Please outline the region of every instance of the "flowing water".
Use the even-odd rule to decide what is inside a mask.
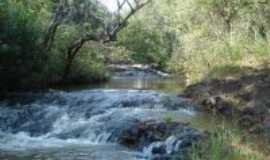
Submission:
[[[155,78],[120,78],[118,77],[105,84],[97,86],[84,86],[79,88],[75,88],[62,90],[53,90],[46,93],[25,93],[15,99],[0,102],[0,160],[137,160],[149,158],[143,152],[132,150],[117,144],[120,132],[138,120],[157,120],[164,119],[188,123],[192,126],[198,129],[206,129],[211,127],[211,121],[207,115],[196,111],[182,99],[175,94],[182,86],[179,80]]]

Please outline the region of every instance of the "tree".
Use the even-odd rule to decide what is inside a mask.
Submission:
[[[180,37],[177,32],[179,24],[176,19],[177,11],[174,10],[173,6],[177,5],[171,1],[156,0],[146,9],[142,11],[135,17],[129,22],[129,26],[122,30],[118,36],[118,40],[117,44],[124,47],[130,51],[129,54],[132,60],[138,63],[150,64],[155,67],[159,69],[166,69],[168,62],[171,57],[172,53],[175,51],[177,42]],[[173,10],[175,12],[170,12]]]
[[[218,20],[220,17],[221,19],[225,25],[225,29],[228,33],[229,32],[231,31],[232,23],[234,19],[237,15],[241,6],[242,1],[240,0],[202,0],[200,2],[202,6],[206,7],[207,11],[209,12],[211,16],[217,16]]]
[[[0,81],[1,79],[0,89],[5,88],[17,88],[22,87],[30,83],[34,85],[35,82],[40,81],[43,77],[39,76],[43,71],[43,67],[46,63],[48,58],[47,54],[44,52],[40,46],[40,38],[42,34],[43,29],[38,18],[39,16],[39,9],[37,4],[36,7],[34,7],[25,1],[8,0],[4,0],[0,2]]]
[[[55,35],[59,26],[64,23],[74,23],[80,26],[83,31],[83,33],[67,47],[67,50],[65,54],[65,67],[63,76],[63,80],[69,79],[69,77],[74,59],[78,54],[80,50],[86,42],[91,41],[95,41],[101,43],[106,43],[117,40],[117,35],[121,30],[127,26],[127,23],[130,18],[146,5],[152,1],[150,0],[122,0],[124,1],[117,0],[117,11],[114,13],[110,13],[102,4],[97,1],[86,1],[88,0],[78,1],[58,0],[55,4],[54,14],[53,19],[48,29],[44,39],[44,47],[48,50],[50,50],[54,41]],[[86,23],[91,26],[85,29],[85,25]]]
[[[106,43],[117,40],[117,35],[121,30],[127,26],[127,23],[129,19],[147,4],[150,3],[151,0],[144,1],[134,0],[133,1],[129,0],[125,0],[121,2],[118,0],[117,1],[118,6],[117,13],[113,18],[113,21],[106,23],[106,20],[105,22],[102,30],[95,33],[89,32],[91,33],[86,33],[72,43],[68,48],[67,55],[66,53],[65,69],[63,77],[63,79],[68,79],[69,74],[72,66],[72,63],[74,59],[79,52],[79,51],[87,41],[95,41],[103,43]],[[126,5],[129,9],[127,13],[123,16],[121,14],[122,10],[124,10]]]
[[[47,30],[43,41],[43,46],[46,51],[49,51],[51,49],[53,41],[54,41],[55,35],[58,28],[62,23],[64,19],[68,12],[68,8],[67,7],[68,1],[66,0],[57,0],[53,5],[53,12],[54,12],[53,16],[52,21]]]

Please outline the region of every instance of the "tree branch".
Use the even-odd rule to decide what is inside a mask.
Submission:
[[[136,2],[136,7],[132,9],[131,10],[123,20],[117,24],[117,26],[113,28],[113,30],[108,32],[109,37],[108,40],[105,40],[104,43],[107,43],[111,41],[115,41],[116,39],[117,34],[125,27],[126,27],[127,23],[131,16],[132,16],[142,9],[145,6],[151,2],[153,1],[151,0],[147,0],[146,2],[139,4],[139,2],[138,1],[134,1]],[[127,5],[131,5],[129,1],[127,0],[123,1],[129,4]],[[120,14],[119,16],[121,16]]]
[[[63,22],[64,18],[67,14],[67,10],[66,12],[67,6],[67,0],[61,0],[56,3],[56,10],[52,21],[47,30],[43,41],[43,45],[46,50],[50,50],[52,46],[55,36],[56,32],[58,28],[61,24]]]
[[[129,19],[146,5],[150,3],[153,0],[147,0],[146,2],[139,4],[138,1],[135,1],[136,6],[135,7],[131,7],[131,11],[123,18],[121,18],[121,14],[120,13],[124,6],[126,4],[130,6],[131,4],[128,0],[124,0],[121,4],[119,0],[117,1],[118,9],[118,18],[119,18],[116,26],[114,26],[112,30],[105,30],[99,33],[93,34],[86,34],[82,37],[72,43],[68,48],[66,60],[66,66],[63,78],[63,80],[67,79],[69,75],[71,69],[72,63],[75,57],[79,52],[79,51],[87,41],[94,41],[103,43],[107,43],[116,40],[117,34],[126,26]]]

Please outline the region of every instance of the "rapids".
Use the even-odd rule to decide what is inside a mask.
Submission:
[[[163,88],[159,89],[153,88],[159,86],[165,87],[168,80],[156,79],[121,79],[117,78],[102,86],[90,87],[62,90],[52,90],[45,93],[22,93],[17,99],[0,101],[0,159],[7,160],[133,160],[150,159],[149,154],[145,153],[150,146],[145,146],[144,150],[133,150],[125,147],[117,143],[122,130],[126,129],[138,121],[167,119],[182,122],[187,122],[201,127],[203,125],[197,123],[205,120],[205,116],[195,111],[192,106],[179,97],[167,91],[163,92]],[[157,82],[155,87],[154,82]],[[114,85],[118,82],[120,84]]]

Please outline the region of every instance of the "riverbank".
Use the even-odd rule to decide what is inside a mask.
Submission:
[[[269,147],[266,146],[270,141],[270,94],[270,72],[269,68],[252,68],[242,68],[241,72],[237,74],[228,74],[223,77],[212,79],[206,78],[200,82],[187,86],[180,96],[182,96],[197,104],[198,109],[205,111],[210,112],[216,115],[222,116],[225,120],[232,121],[246,134],[256,139],[260,138],[264,142],[261,146],[261,150],[267,154],[269,154]]]

